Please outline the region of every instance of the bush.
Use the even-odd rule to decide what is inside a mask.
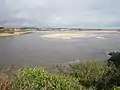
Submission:
[[[103,89],[102,88],[106,88],[105,84],[106,83],[102,81],[105,79],[107,83],[107,79],[108,80],[108,82],[111,77],[109,76],[112,75],[114,71],[114,65],[111,64],[109,67],[107,64],[107,62],[101,61],[86,61],[88,62],[83,62],[71,64],[68,66],[57,66],[57,67],[61,74],[62,73],[67,74],[79,79],[80,84],[88,88],[90,87],[97,88],[95,89],[100,88],[101,88],[102,89],[101,90]],[[110,72],[109,74],[107,73]]]
[[[5,70],[0,70],[0,90],[11,90],[13,78],[14,75],[11,73],[13,72],[8,69],[3,69]]]
[[[39,68],[31,68],[27,67],[29,68],[24,68],[18,71],[18,73],[17,73],[15,81],[13,83],[12,90],[85,90],[81,88],[83,87],[81,86],[80,86],[78,81],[77,79],[70,76],[63,75],[57,74],[48,73],[45,69]]]
[[[104,76],[103,76],[102,80],[99,81],[97,88],[105,88],[104,89],[104,90],[108,89],[106,90],[110,90],[115,86],[120,86],[120,70],[115,69],[114,68],[112,72],[112,70],[107,72],[108,73]],[[100,90],[101,89],[99,89],[99,90]]]
[[[11,82],[12,84],[10,77],[4,73],[0,73],[0,90],[11,90]]]
[[[66,65],[57,66],[57,67],[59,71],[58,73],[50,73],[46,70],[42,68],[36,68],[28,67],[20,69],[16,71],[14,69],[15,74],[13,74],[13,70],[10,74],[8,69],[7,73],[6,71],[0,73],[0,90],[120,90],[119,85],[120,87],[120,71],[118,67],[117,69],[114,63],[109,63],[109,66],[107,62],[101,61],[88,61],[90,62],[86,62],[74,63],[66,66]]]
[[[120,87],[114,87],[113,90],[120,90]]]

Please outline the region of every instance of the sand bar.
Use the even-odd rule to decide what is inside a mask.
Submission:
[[[46,34],[41,36],[41,37],[50,38],[67,38],[76,37],[80,37],[85,36],[89,34],[109,34],[120,33],[119,31],[99,31],[95,30],[97,31],[63,31],[65,32],[61,31],[63,32],[58,31],[60,32],[53,31],[56,33],[52,34]]]

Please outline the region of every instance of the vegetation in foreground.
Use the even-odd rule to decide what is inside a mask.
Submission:
[[[1,71],[0,76],[0,90],[120,90],[120,71],[119,67],[118,62],[120,59],[120,58],[116,58],[116,55],[118,56],[118,54],[111,54],[113,56],[107,61],[91,61],[76,63],[68,65],[59,65],[57,66],[58,72],[51,73],[46,70],[47,69],[39,68],[27,67],[16,70],[12,70],[12,71],[7,70]]]

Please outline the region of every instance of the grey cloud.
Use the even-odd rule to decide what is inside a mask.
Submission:
[[[119,20],[120,13],[120,9],[119,11],[120,5],[120,1],[118,0],[77,0],[0,0],[0,25],[5,26],[21,26],[25,25],[30,26],[36,26],[40,27],[47,26],[66,27],[106,27],[104,26],[116,27],[120,25],[120,18]]]

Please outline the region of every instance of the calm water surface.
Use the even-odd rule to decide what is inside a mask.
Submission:
[[[108,56],[106,54],[107,51],[112,50],[120,51],[120,34],[90,34],[85,37],[74,38],[67,40],[69,39],[45,39],[41,37],[40,36],[47,33],[44,32],[37,32],[35,33],[18,36],[6,37],[0,37],[0,67],[7,67],[11,65],[14,65],[20,67],[25,65],[38,66],[43,66],[49,68],[50,68],[56,64],[62,63],[66,63],[77,60],[104,60],[108,59]],[[50,33],[55,33],[53,32],[47,32]]]

